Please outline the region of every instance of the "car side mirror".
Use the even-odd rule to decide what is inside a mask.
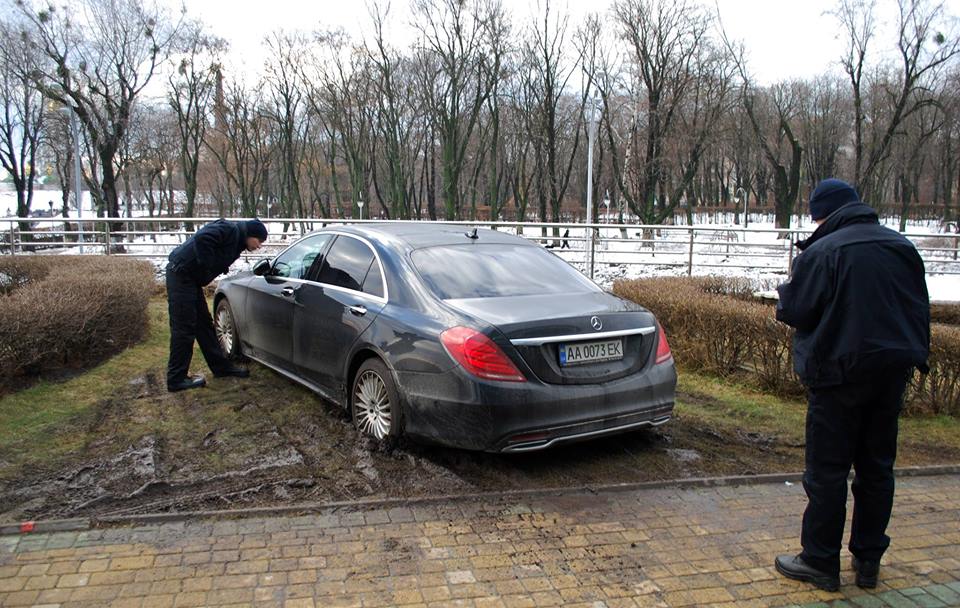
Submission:
[[[257,262],[253,268],[254,275],[259,276],[264,276],[269,274],[271,268],[271,264],[270,260],[263,259]]]

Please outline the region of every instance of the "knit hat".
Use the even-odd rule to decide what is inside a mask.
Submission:
[[[829,178],[820,182],[811,194],[809,199],[810,217],[815,221],[825,218],[847,203],[861,201],[855,189],[847,183],[839,179]]]
[[[258,219],[245,221],[246,232],[248,237],[254,237],[258,239],[262,242],[266,241],[268,237],[268,232],[266,226]]]

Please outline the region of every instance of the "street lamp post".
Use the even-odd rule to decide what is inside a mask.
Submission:
[[[363,211],[364,203],[362,199],[362,193],[358,193],[358,197],[359,217],[360,220],[364,219],[363,218]]]
[[[742,187],[738,187],[735,193],[735,203],[739,204],[742,197],[744,205],[743,208],[743,225],[745,229],[748,224],[748,199],[746,191]]]
[[[82,217],[81,168],[79,133],[79,125],[76,112],[73,107],[61,107],[58,111],[68,113],[70,120],[70,128],[74,146],[74,180],[75,200],[77,212],[78,224],[78,234],[79,250],[80,254],[84,254],[84,241]]]
[[[611,201],[609,196],[609,192],[607,189],[605,192],[603,204],[605,205],[606,209],[606,222],[608,225],[612,223],[612,220],[610,214],[610,209]],[[601,245],[602,249],[607,250],[609,249],[609,242],[605,240],[601,240]],[[609,238],[609,234],[606,234],[607,238]]]
[[[596,95],[588,102],[587,115],[588,135],[587,191],[587,228],[589,236],[588,242],[589,250],[589,276],[592,280],[594,276],[594,250],[595,246],[594,231],[591,225],[593,223],[592,210],[592,183],[593,149],[599,120],[598,109],[599,101]]]

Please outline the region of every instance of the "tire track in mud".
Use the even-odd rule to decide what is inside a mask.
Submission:
[[[359,499],[402,498],[489,491],[600,485],[700,476],[798,470],[803,451],[781,446],[769,438],[713,429],[700,421],[680,415],[664,426],[527,454],[488,454],[412,443],[404,440],[381,442],[361,437],[339,407],[308,395],[294,394],[268,377],[255,385],[226,385],[215,401],[203,400],[212,394],[173,398],[147,381],[105,399],[93,425],[103,430],[81,465],[40,479],[21,480],[31,491],[17,493],[10,484],[0,488],[0,504],[13,505],[0,519],[143,514],[141,513],[280,506]],[[157,429],[170,429],[169,421],[196,420],[188,434],[179,436],[145,435],[134,445],[111,453],[111,429],[122,427],[130,417],[144,416],[147,409],[160,417]],[[206,408],[221,407],[218,416],[203,417]],[[151,462],[151,467],[137,469],[137,462]],[[302,404],[290,405],[291,398],[306,399]],[[233,399],[235,408],[222,408]],[[149,454],[135,451],[149,446]]]

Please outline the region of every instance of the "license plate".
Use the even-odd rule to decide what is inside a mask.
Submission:
[[[622,339],[559,345],[559,360],[561,366],[567,366],[606,361],[623,359]]]

